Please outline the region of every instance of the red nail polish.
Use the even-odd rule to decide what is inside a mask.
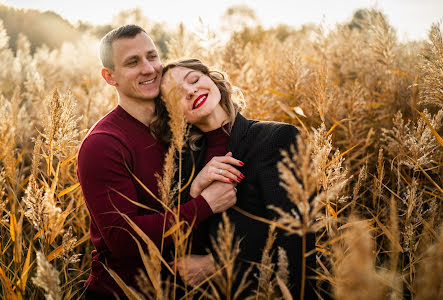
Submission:
[[[234,181],[233,179],[229,179],[229,180],[232,184]]]
[[[240,174],[240,177],[243,179],[246,177],[242,174]]]
[[[242,179],[238,178],[237,177],[237,181],[240,183]]]
[[[244,164],[244,163],[240,161],[239,163],[242,167]]]

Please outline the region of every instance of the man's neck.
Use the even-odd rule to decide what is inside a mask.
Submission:
[[[150,100],[138,101],[137,102],[119,99],[119,105],[128,113],[133,117],[144,124],[144,125],[149,126],[154,116],[155,108],[155,99]]]

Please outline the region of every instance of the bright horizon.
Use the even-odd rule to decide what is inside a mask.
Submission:
[[[297,0],[276,0],[272,1],[258,0],[230,0],[218,1],[215,8],[214,2],[201,0],[190,0],[186,2],[179,0],[162,1],[130,0],[122,1],[108,0],[105,7],[102,1],[96,1],[78,0],[74,2],[70,1],[50,0],[0,0],[1,3],[18,8],[27,8],[38,9],[43,11],[50,10],[54,11],[74,24],[80,20],[89,22],[95,25],[110,23],[113,17],[123,10],[139,7],[150,20],[158,22],[165,22],[173,26],[181,22],[187,27],[192,29],[198,27],[200,17],[205,24],[215,30],[221,23],[221,17],[229,6],[242,4],[246,5],[254,10],[261,24],[266,27],[275,26],[279,24],[286,24],[298,27],[306,23],[323,24],[327,27],[350,20],[354,11],[360,8],[368,8],[375,7],[382,10],[387,16],[390,22],[397,31],[397,35],[402,40],[407,39],[426,39],[428,31],[433,23],[443,20],[443,1],[431,0],[387,0],[383,1],[371,0],[337,0],[333,2],[326,0],[301,1]]]

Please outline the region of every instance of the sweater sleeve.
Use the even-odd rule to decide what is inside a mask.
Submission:
[[[91,216],[91,222],[95,223],[105,244],[114,255],[122,257],[139,256],[139,251],[134,239],[142,240],[121,214],[127,215],[160,249],[164,233],[171,225],[173,218],[171,213],[156,212],[140,215],[140,208],[127,199],[137,202],[137,194],[134,179],[125,165],[126,163],[130,169],[133,163],[130,151],[118,140],[110,135],[102,134],[94,134],[85,139],[79,151],[78,158],[78,176],[87,206]],[[180,206],[180,218],[190,224],[196,226],[213,214],[204,197],[200,196]],[[166,238],[164,242],[165,247],[172,244],[172,238]],[[165,223],[166,228],[162,229]]]
[[[294,127],[290,125],[283,125],[276,130],[269,138],[268,144],[270,148],[263,150],[264,160],[263,158],[264,165],[258,179],[261,193],[265,202],[266,208],[267,219],[274,219],[278,218],[278,214],[273,210],[269,208],[270,204],[286,211],[296,210],[296,205],[292,203],[287,195],[287,192],[280,184],[279,172],[276,164],[283,158],[279,150],[283,149],[289,151],[290,145],[296,143],[296,138],[298,134],[298,130]],[[294,234],[290,234],[278,228],[275,246],[282,247],[286,252],[289,264],[288,268],[289,272],[289,286],[291,293],[296,300],[300,295],[302,248],[302,238]],[[314,234],[307,234],[306,253],[315,248],[315,238]],[[306,275],[311,275],[312,269],[315,265],[315,257],[312,255],[307,258],[306,271]],[[312,299],[308,297],[315,296],[310,282],[305,285],[305,293],[306,299]]]

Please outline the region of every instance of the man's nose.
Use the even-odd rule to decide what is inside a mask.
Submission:
[[[143,61],[143,66],[142,71],[143,73],[148,74],[155,72],[154,66],[152,65],[150,61],[146,60]]]

